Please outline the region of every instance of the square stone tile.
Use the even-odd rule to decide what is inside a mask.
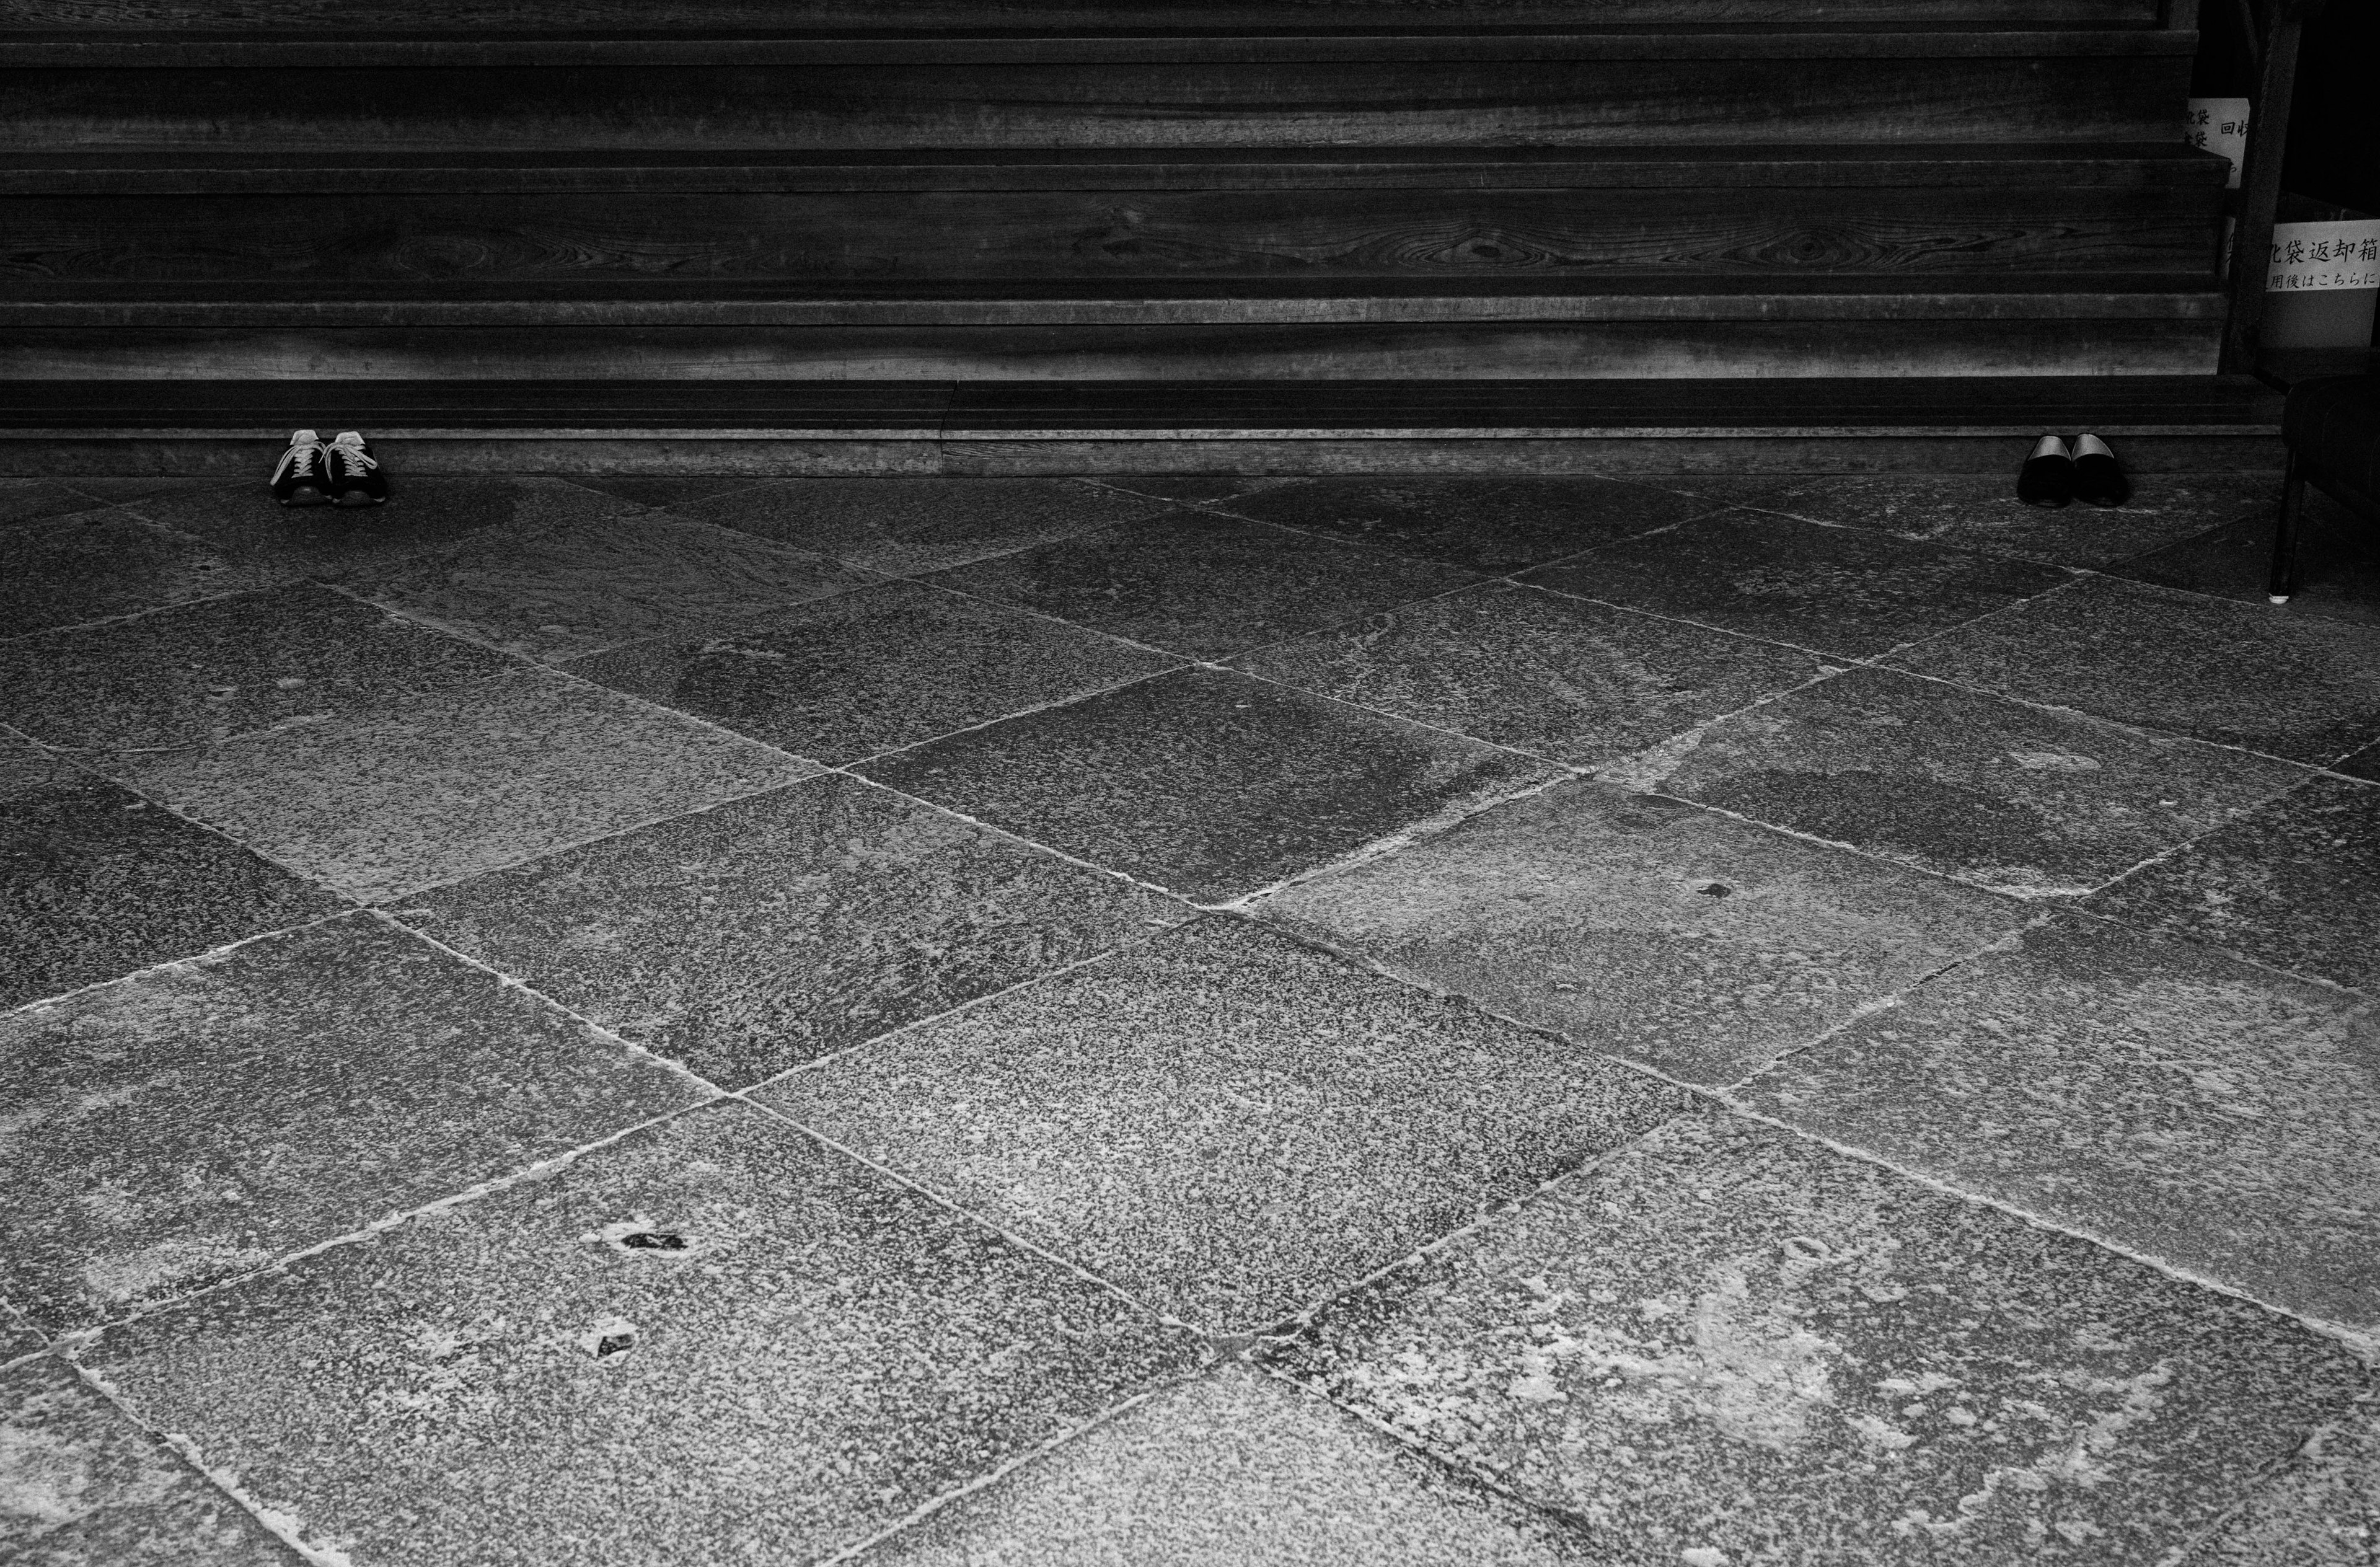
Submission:
[[[567,483],[640,506],[658,508],[679,507],[739,491],[759,488],[770,482],[766,478],[746,475],[697,476],[638,475],[572,475]]]
[[[2014,495],[2021,451],[2004,472],[1983,475],[1844,474],[1689,478],[1680,486],[1720,503],[1884,532],[1900,537],[2071,566],[2099,567],[2198,534],[2273,504],[2280,489],[2277,474],[2149,474],[2132,476],[2135,494],[2123,507],[2105,508],[2078,504],[2056,510],[2027,505]]]
[[[1851,657],[1869,657],[1944,631],[2067,582],[2070,574],[2057,568],[1759,513],[1734,511],[1707,516],[1659,533],[1626,541],[1529,573],[1526,580],[1567,593],[1714,626],[1726,630]]]
[[[1170,1315],[1228,1333],[1260,1330],[1685,1109],[1685,1094],[1605,1059],[1418,991],[1241,919],[1210,917],[1102,961],[768,1086],[759,1097],[830,1138],[1077,1261]]]
[[[2366,1415],[2319,1435],[2295,1461],[2185,1559],[2185,1567],[2366,1567],[2380,1557],[2380,1419]]]
[[[281,507],[262,485],[166,492],[128,500],[126,511],[199,539],[231,561],[277,568],[285,575],[326,576],[416,555],[481,530],[500,527],[533,529],[638,510],[629,502],[553,479],[404,476],[393,482],[390,502],[375,508]]]
[[[682,514],[898,576],[936,571],[1113,524],[1158,509],[1154,501],[1063,479],[890,476],[795,479],[678,507]]]
[[[1173,667],[1179,662],[1077,627],[917,584],[891,583],[831,598],[697,640],[641,642],[575,662],[571,672],[833,765],[852,761]]]
[[[1547,1513],[1522,1506],[1414,1452],[1318,1397],[1237,1366],[1161,1392],[980,1491],[964,1497],[878,1548],[869,1559],[872,1567],[1548,1567],[1590,1561],[1583,1534]]]
[[[1712,511],[1718,504],[1649,486],[1590,477],[1494,478],[1458,476],[1313,479],[1228,500],[1226,509],[1249,517],[1335,535],[1409,555],[1448,562],[1492,575],[1505,574]]]
[[[1196,1340],[1140,1315],[1108,1292],[737,1102],[650,1127],[522,1184],[408,1220],[371,1243],[329,1248],[273,1275],[115,1329],[79,1357],[153,1425],[179,1431],[316,1547],[333,1544],[370,1567],[443,1567],[483,1559],[492,1540],[517,1567],[579,1567],[586,1562],[818,1562],[1200,1361]]]
[[[237,1501],[195,1471],[162,1439],[140,1429],[60,1361],[46,1358],[0,1372],[0,1553],[25,1567],[302,1567],[302,1560]]]
[[[1102,487],[1135,495],[1186,504],[1217,504],[1297,480],[1251,476],[1157,475],[1153,476],[1100,477],[1096,482]]]
[[[386,900],[667,816],[698,809],[815,773],[813,764],[549,671],[523,670],[429,694],[401,697],[366,712],[249,735],[213,747],[135,759],[124,777],[144,794],[229,834],[279,863],[360,901]]]
[[[55,480],[37,479],[0,479],[0,528],[15,528],[89,509],[102,503],[99,497]]]
[[[1745,1103],[1826,1136],[2240,1288],[2290,1310],[2368,1329],[2380,1325],[2380,1020],[2362,999],[2260,969],[2208,949],[2067,915],[1937,978],[1891,1008],[1782,1062],[1740,1091]]]
[[[941,574],[935,583],[1017,604],[1112,634],[1201,658],[1213,658],[1449,590],[1475,578],[1462,568],[1357,548],[1331,540],[1205,512],[1179,509]]]
[[[1233,659],[1250,673],[1378,711],[1580,765],[1605,763],[1819,674],[1825,667],[1815,655],[1499,581],[1390,611]]]
[[[14,1193],[0,1264],[0,1292],[45,1327],[76,1327],[261,1268],[276,1258],[595,1139],[699,1097],[685,1077],[605,1039],[545,1002],[366,914],[273,937],[0,1018],[0,1094],[11,1110],[0,1128],[0,1188]]]
[[[336,912],[347,904],[232,843],[115,785],[87,777],[65,778],[0,796],[0,1008],[12,1007]]]
[[[2333,760],[2380,736],[2380,628],[2276,613],[2270,605],[2251,606],[2095,577],[1890,659],[1899,666],[2040,702],[2316,764]]]
[[[1358,711],[1318,698],[1224,673],[1188,669],[866,763],[861,770],[884,784],[1203,903],[1225,902],[1385,838],[1458,814],[1560,775],[1550,765]]]
[[[2270,606],[2267,595],[2278,506],[2277,499],[2226,526],[2129,560],[2111,569],[2119,577],[2235,600],[2289,614],[2380,624],[2380,546],[2370,525],[2311,486],[2301,532],[2298,589],[2284,606]]]
[[[1785,1136],[1725,1121],[1678,1120],[1587,1172],[1335,1304],[1282,1358],[1315,1387],[1532,1502],[1564,1509],[1585,1524],[1607,1567],[2059,1561],[2152,1567],[2210,1525],[2272,1466],[2369,1384],[2350,1354],[2287,1319]]]
[[[125,621],[0,642],[0,720],[50,745],[106,753],[217,742],[303,718],[352,713],[404,693],[442,689],[516,666],[500,655],[308,582],[179,606]]]
[[[150,526],[120,509],[95,509],[0,531],[0,638],[18,637],[261,586],[290,573],[240,567],[197,541]]]
[[[2084,906],[2131,925],[2219,944],[2278,967],[2380,992],[2380,788],[2318,776],[2309,783],[2105,888]]]
[[[1364,954],[1404,976],[1694,1082],[1726,1084],[2017,927],[2022,906],[1662,799],[1574,783],[1475,817],[1443,836],[1289,889],[1257,905],[1264,917]]]
[[[720,1083],[737,1087],[1080,960],[1186,917],[1181,906],[846,777],[829,775],[494,872],[428,893],[399,911],[420,929],[521,978],[584,1015]]]
[[[700,631],[855,588],[874,579],[818,555],[669,513],[605,509],[612,502],[589,493],[589,513],[485,528],[431,553],[343,573],[339,583],[366,599],[526,657],[557,662],[660,633]]]
[[[2020,896],[2078,894],[2305,780],[2306,772],[2289,764],[2187,741],[2151,737],[2088,718],[2049,711],[1885,671],[1861,668],[1728,718],[1626,768],[1634,785],[1706,804]]]

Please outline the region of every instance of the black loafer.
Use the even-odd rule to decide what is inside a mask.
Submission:
[[[2075,497],[2097,507],[2121,506],[2131,496],[2131,486],[2111,449],[2095,434],[2084,433],[2079,437],[2074,449],[2072,493]]]
[[[2044,436],[2022,468],[2017,486],[2018,498],[2028,504],[2050,507],[2064,507],[2075,495],[2076,466],[2064,442],[2057,436]]]

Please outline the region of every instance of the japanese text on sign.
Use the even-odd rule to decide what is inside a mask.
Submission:
[[[2380,220],[2364,219],[2318,223],[2279,224],[2275,228],[2267,277],[2267,291],[2290,292],[2380,287]]]

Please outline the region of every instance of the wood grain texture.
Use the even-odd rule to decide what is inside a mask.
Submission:
[[[1615,271],[1682,277],[1835,274],[1925,276],[1970,272],[2161,274],[2212,284],[2217,192],[2017,188],[2005,189],[1340,190],[681,195],[319,196],[0,199],[0,291],[21,294],[61,283],[245,279],[290,283],[533,284],[618,278],[702,287],[714,282],[1313,276],[1586,279]]]
[[[1328,63],[1286,63],[1272,67],[1177,65],[522,70],[417,69],[37,71],[10,85],[15,112],[0,124],[0,146],[303,145],[311,150],[521,146],[655,149],[776,148],[1768,144],[1776,141],[2162,140],[2188,82],[2186,56],[2025,56],[1899,59],[1856,70],[1826,59]]]
[[[1184,327],[513,328],[257,330],[12,328],[0,340],[0,379],[409,379],[979,380],[1634,378],[2212,374],[2220,320],[1985,321],[1640,322],[1509,325],[1435,322]]]
[[[6,18],[10,29],[274,30],[310,28],[439,30],[480,27],[512,30],[625,27],[691,31],[747,29],[911,30],[1022,29],[1423,27],[1468,31],[1481,27],[1742,22],[2055,22],[2099,25],[2151,25],[2158,19],[2157,0],[688,0],[658,7],[647,0],[15,0]]]

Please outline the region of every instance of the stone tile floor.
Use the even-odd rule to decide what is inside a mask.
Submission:
[[[278,513],[253,484],[0,482],[0,1560],[49,1564],[228,1563],[1519,1564],[2100,1563],[2237,1567],[2380,1564],[2380,571],[2364,533],[2318,516],[2303,595],[2276,609],[2257,590],[2269,476],[2145,476],[2125,511],[2031,512],[1978,479],[416,479],[372,516]]]

